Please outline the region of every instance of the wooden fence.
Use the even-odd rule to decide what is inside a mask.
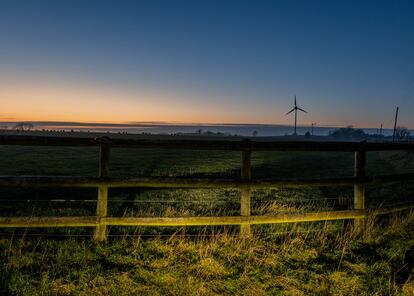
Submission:
[[[414,150],[414,143],[331,142],[299,141],[276,141],[228,139],[223,140],[201,139],[185,139],[166,137],[139,139],[81,138],[65,137],[21,136],[0,136],[0,145],[51,146],[100,146],[99,177],[18,176],[0,176],[0,186],[86,187],[98,188],[96,216],[84,217],[0,217],[0,228],[5,227],[96,227],[94,238],[103,242],[107,236],[107,226],[185,226],[208,225],[241,225],[241,236],[249,236],[251,232],[250,225],[259,224],[302,222],[347,219],[354,219],[357,228],[363,228],[364,221],[372,212],[365,209],[365,184],[381,184],[390,182],[414,180],[414,173],[392,175],[366,176],[365,171],[366,151]],[[241,191],[240,204],[240,216],[190,217],[107,217],[108,189],[116,187],[194,188],[237,188]],[[110,150],[115,147],[136,148],[152,148],[206,150],[228,150],[241,152],[241,179],[184,178],[162,177],[116,178],[109,177],[109,166]],[[271,151],[310,151],[355,152],[355,167],[354,176],[335,178],[300,179],[253,179],[251,173],[251,151]],[[259,188],[315,186],[354,186],[354,210],[317,212],[298,214],[284,214],[269,216],[251,215],[251,190]],[[375,215],[401,210],[400,208],[375,210]]]

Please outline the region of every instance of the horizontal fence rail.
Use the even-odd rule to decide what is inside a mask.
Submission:
[[[375,142],[354,142],[332,141],[289,141],[277,140],[271,141],[244,139],[236,138],[234,139],[228,138],[220,140],[202,139],[198,138],[193,140],[183,139],[179,139],[169,136],[158,136],[151,139],[120,139],[105,137],[97,138],[65,137],[33,136],[22,136],[0,135],[0,145],[46,146],[70,146],[74,147],[91,146],[100,146],[105,143],[114,148],[154,148],[204,150],[223,150],[242,151],[246,150],[257,151],[333,151],[340,152],[373,151],[408,150],[414,150],[414,143],[383,142],[379,143]],[[161,137],[165,139],[157,139]]]
[[[310,213],[269,215],[263,216],[249,216],[191,217],[105,217],[99,218],[98,216],[82,217],[0,217],[0,228],[27,227],[95,227],[101,224],[109,226],[199,226],[230,225],[238,225],[245,224],[249,225],[268,224],[278,224],[302,222],[309,222],[352,219],[363,219],[372,216],[377,216],[410,209],[414,206],[414,203],[408,203],[407,205],[393,208],[387,208],[367,210],[326,211]]]
[[[384,175],[360,177],[321,178],[309,179],[273,179],[251,180],[227,179],[195,178],[154,177],[120,178],[79,177],[65,176],[0,176],[0,186],[10,186],[14,187],[19,186],[50,187],[98,187],[104,185],[112,188],[133,187],[177,188],[238,188],[248,186],[252,188],[291,187],[316,187],[337,185],[338,186],[349,186],[355,183],[368,184],[374,184],[391,183],[401,181],[414,181],[414,173],[408,173],[406,174]]]
[[[402,207],[371,210],[365,209],[365,185],[370,184],[382,184],[390,182],[410,181],[414,180],[414,173],[374,176],[365,176],[365,160],[367,151],[414,150],[414,143],[333,142],[297,141],[271,141],[243,139],[174,139],[170,137],[163,137],[140,139],[113,139],[106,137],[92,138],[27,136],[1,135],[0,145],[49,146],[68,146],[79,147],[96,146],[100,148],[99,177],[45,176],[0,176],[0,186],[18,187],[22,186],[47,187],[87,187],[98,188],[97,209],[96,216],[84,217],[0,217],[0,227],[96,227],[95,240],[105,240],[107,236],[107,226],[190,226],[213,225],[240,225],[241,235],[246,237],[251,235],[250,225],[321,221],[347,219],[354,219],[357,229],[363,230],[366,217],[413,208],[411,204]],[[237,188],[241,191],[240,206],[240,216],[186,217],[107,217],[108,189],[122,187],[185,188]],[[115,178],[109,177],[109,161],[111,148],[148,148],[210,150],[228,150],[241,152],[241,178],[237,179],[179,177],[145,177]],[[256,151],[310,151],[355,152],[355,175],[350,177],[303,179],[253,179],[251,173],[251,152]],[[354,186],[354,209],[345,211],[332,211],[295,214],[295,213],[266,216],[251,215],[251,189],[282,187],[304,187],[334,186]]]

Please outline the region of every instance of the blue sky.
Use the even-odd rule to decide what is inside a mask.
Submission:
[[[0,115],[0,119],[27,120],[59,120],[112,122],[139,121],[216,122],[233,123],[290,123],[292,118],[284,116],[293,102],[293,96],[297,95],[298,103],[310,112],[300,118],[299,124],[343,125],[368,126],[392,125],[392,117],[396,104],[401,108],[401,124],[414,128],[414,72],[414,1],[95,1],[0,1],[0,85],[3,89],[0,99],[4,102]]]

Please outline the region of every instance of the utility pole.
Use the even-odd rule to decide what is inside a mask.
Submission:
[[[393,143],[395,140],[396,132],[397,124],[398,116],[399,108],[397,105],[396,109],[395,118],[394,126],[393,135]]]
[[[315,123],[311,123],[311,134],[313,137],[314,133],[314,129]]]
[[[382,133],[383,125],[381,122],[381,125],[379,135],[382,136]]]

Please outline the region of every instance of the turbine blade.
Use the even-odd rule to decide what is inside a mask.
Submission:
[[[305,113],[309,113],[303,109],[302,109],[298,107],[297,108],[297,109]]]
[[[294,107],[293,109],[286,113],[285,115],[287,115],[291,113],[296,109]]]

